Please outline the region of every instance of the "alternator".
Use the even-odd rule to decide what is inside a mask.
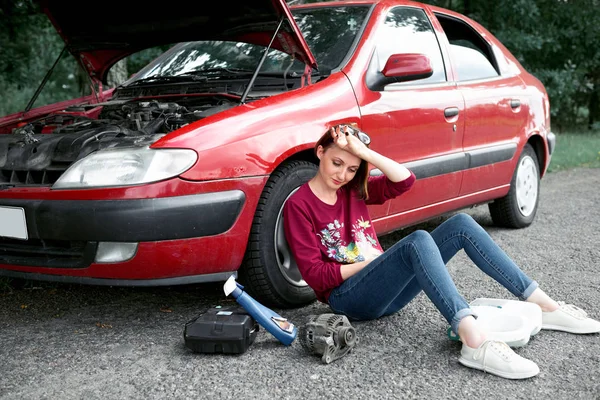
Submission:
[[[358,342],[355,330],[351,325],[346,316],[333,314],[322,314],[317,316],[313,315],[309,316],[309,320],[304,326],[300,328],[299,337],[301,343],[304,348],[310,352],[320,356],[323,363],[328,364],[340,358],[348,353]]]

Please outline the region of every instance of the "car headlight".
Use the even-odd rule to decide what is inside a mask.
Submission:
[[[146,148],[129,148],[102,150],[91,154],[71,165],[60,177],[51,188],[56,189],[64,189],[136,185],[159,181],[179,175],[193,166],[197,159],[197,155],[195,151],[187,149],[153,149]]]

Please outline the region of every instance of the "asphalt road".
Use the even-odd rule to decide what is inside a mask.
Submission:
[[[460,344],[446,339],[446,323],[423,293],[398,314],[371,322],[353,323],[360,341],[351,353],[328,365],[303,349],[298,340],[286,348],[263,328],[246,353],[239,355],[207,355],[191,353],[184,345],[182,334],[184,323],[208,306],[233,304],[223,296],[221,284],[148,289],[96,287],[25,282],[11,291],[3,289],[0,298],[0,399],[204,399],[347,399],[402,399],[406,398],[453,399],[600,399],[600,335],[577,335],[543,330],[516,352],[537,362],[541,370],[539,376],[523,381],[510,381],[464,367],[457,363]],[[540,282],[542,288],[557,300],[565,300],[584,308],[593,317],[600,319],[600,169],[580,169],[550,174],[542,181],[541,204],[537,219],[530,228],[519,230],[498,229],[492,226],[485,205],[468,210],[529,275]],[[513,298],[508,292],[482,273],[461,252],[447,265],[460,290],[469,301],[479,297]],[[300,309],[276,310],[299,326],[311,315],[331,312],[325,305],[316,303]],[[404,235],[406,231],[384,236],[383,241],[387,247]],[[440,222],[435,221],[419,227],[429,229]]]

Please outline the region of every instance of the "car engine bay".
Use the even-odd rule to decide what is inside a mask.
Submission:
[[[188,124],[233,107],[239,104],[234,98],[217,95],[204,95],[160,98],[159,96],[147,100],[115,99],[102,103],[67,107],[63,111],[52,113],[13,129],[11,133],[0,135],[0,185],[21,186],[52,185],[71,164],[95,151],[112,148],[149,146],[161,137]]]

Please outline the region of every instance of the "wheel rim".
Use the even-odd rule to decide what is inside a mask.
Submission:
[[[525,156],[520,162],[517,173],[516,182],[516,194],[518,207],[521,214],[526,217],[530,216],[534,211],[536,206],[538,194],[538,175],[536,163],[530,156]]]
[[[308,286],[302,278],[285,237],[283,219],[283,208],[284,202],[279,211],[276,222],[274,236],[275,249],[278,266],[283,277],[291,284],[300,287]],[[295,188],[288,196],[285,201],[294,193],[299,189]]]

